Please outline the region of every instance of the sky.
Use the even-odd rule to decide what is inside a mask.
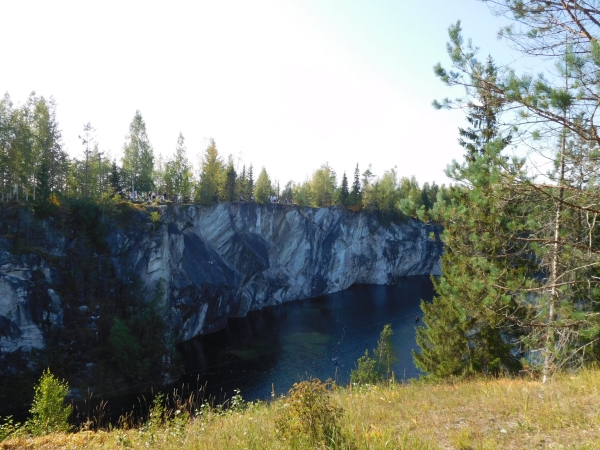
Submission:
[[[482,59],[491,53],[500,65],[516,59],[505,43],[495,37],[504,20],[492,16],[485,4],[476,0],[314,0],[166,1],[37,1],[22,0],[0,2],[2,57],[0,64],[0,93],[8,92],[14,104],[23,104],[32,90],[46,98],[53,96],[57,103],[57,116],[66,150],[73,157],[81,157],[83,149],[79,136],[88,120],[93,125],[100,150],[120,161],[124,142],[136,110],[141,111],[155,155],[169,158],[174,152],[180,131],[185,136],[188,158],[197,166],[210,138],[214,138],[221,156],[233,155],[236,164],[253,164],[256,175],[264,165],[272,180],[301,182],[326,162],[337,171],[339,181],[344,170],[351,180],[357,163],[362,173],[370,164],[376,176],[395,167],[399,176],[415,176],[419,182],[447,183],[443,168],[454,159],[462,159],[463,151],[457,143],[458,127],[466,124],[464,113],[457,111],[436,111],[430,104],[435,99],[462,96],[459,88],[447,88],[434,76],[433,67],[437,62],[449,66],[446,48],[448,26],[460,18],[464,32],[481,50]]]

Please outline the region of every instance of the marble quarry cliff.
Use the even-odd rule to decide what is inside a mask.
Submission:
[[[355,283],[388,284],[403,276],[439,274],[442,249],[438,228],[412,219],[400,224],[382,225],[374,214],[352,212],[337,206],[317,209],[277,204],[261,205],[245,202],[234,204],[222,203],[212,207],[190,206],[157,206],[153,222],[145,212],[139,212],[135,224],[111,225],[105,240],[115,275],[123,280],[140,280],[150,298],[161,284],[161,301],[167,325],[177,340],[181,341],[222,328],[229,317],[244,316],[248,311],[286,302],[340,291]],[[13,254],[10,239],[0,238],[0,353],[41,349],[45,346],[46,326],[61,327],[65,306],[60,294],[61,279],[52,262],[66,255],[66,249],[75,244],[52,228],[51,220],[42,226],[44,252]],[[82,304],[80,312],[93,318],[94,309]],[[93,326],[89,320],[81,326]]]

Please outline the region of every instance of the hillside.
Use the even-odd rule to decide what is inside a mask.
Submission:
[[[338,448],[453,449],[567,448],[590,449],[600,448],[600,370],[583,370],[577,375],[564,374],[545,384],[533,379],[492,379],[434,385],[417,382],[413,384],[346,389],[340,388],[331,394],[331,402],[344,410],[339,422]],[[283,411],[290,409],[291,398],[285,397],[270,403],[239,405],[226,412],[218,410],[211,412],[201,407],[195,418],[186,422],[175,419],[159,425],[152,421],[130,429],[51,435],[39,438],[19,438],[0,443],[0,449],[35,448],[115,448],[239,449],[334,448],[331,442],[313,443],[301,439],[294,442],[277,438],[276,421]]]

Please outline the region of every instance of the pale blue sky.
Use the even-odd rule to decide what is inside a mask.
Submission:
[[[326,161],[337,171],[340,179],[344,169],[350,177],[358,161],[362,172],[371,163],[377,176],[395,165],[400,176],[416,175],[419,181],[447,182],[442,170],[451,160],[463,156],[457,141],[457,127],[465,122],[462,113],[437,111],[430,106],[433,99],[462,94],[443,86],[433,75],[432,66],[439,61],[446,63],[447,27],[461,18],[465,36],[473,38],[485,57],[489,51],[501,63],[513,60],[512,53],[495,35],[503,22],[490,14],[485,4],[475,0],[409,0],[201,1],[118,1],[84,2],[83,1],[2,1],[0,36],[3,54],[0,71],[0,91],[9,93],[15,103],[22,103],[33,89],[40,95],[55,97],[65,145],[71,155],[80,156],[82,149],[78,136],[87,120],[96,128],[100,148],[118,158],[136,108],[142,112],[156,154],[171,155],[180,131],[185,135],[189,157],[196,165],[209,137],[213,137],[221,154],[240,156],[246,164],[253,163],[256,172],[264,165],[271,176],[284,184],[290,179],[301,181]]]

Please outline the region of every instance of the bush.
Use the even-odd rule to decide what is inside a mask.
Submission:
[[[161,218],[160,212],[154,211],[149,214],[150,219],[153,224],[157,224],[160,222]]]
[[[19,424],[15,424],[11,415],[3,418],[0,427],[0,442],[10,437],[19,434],[23,428]]]
[[[364,355],[357,359],[357,369],[351,371],[351,383],[366,384],[374,384],[380,381],[381,377],[377,370],[377,361],[373,358],[369,356],[369,352],[367,348]]]
[[[60,381],[52,375],[48,368],[42,375],[38,383],[34,388],[35,392],[33,403],[30,412],[32,416],[26,424],[26,428],[34,435],[42,435],[54,432],[66,432],[70,429],[69,418],[72,412],[72,406],[63,404],[69,391],[68,384],[64,381]]]
[[[276,420],[276,428],[279,438],[283,439],[298,440],[306,437],[312,443],[339,441],[340,433],[339,421],[343,413],[343,408],[332,404],[328,389],[331,385],[331,379],[324,383],[317,379],[294,384],[289,393],[289,398],[282,413]]]

